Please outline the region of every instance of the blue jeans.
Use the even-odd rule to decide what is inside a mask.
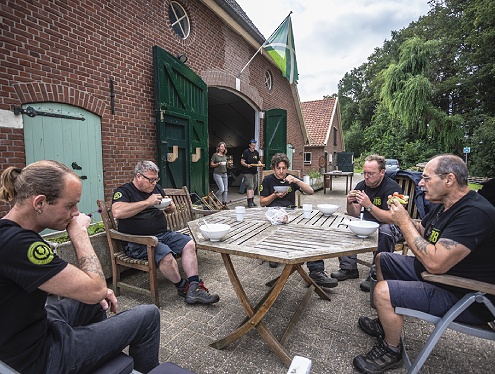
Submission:
[[[228,177],[227,173],[213,173],[213,178],[218,188],[218,191],[214,194],[220,199],[221,197],[222,203],[226,203],[227,202],[228,190]]]
[[[58,302],[46,305],[49,332],[46,344],[50,346],[45,373],[90,373],[107,361],[120,353],[125,347],[129,346],[129,354],[134,360],[134,368],[141,372],[146,373],[158,365],[158,355],[160,340],[160,315],[158,309],[155,305],[141,305],[107,318],[106,313],[99,304],[89,305],[70,299],[63,299]]]

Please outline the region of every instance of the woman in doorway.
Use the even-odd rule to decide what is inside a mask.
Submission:
[[[210,167],[213,168],[213,178],[218,188],[216,195],[222,202],[223,208],[226,208],[228,192],[228,186],[227,163],[227,150],[225,142],[220,142],[217,146],[216,151],[211,158]]]

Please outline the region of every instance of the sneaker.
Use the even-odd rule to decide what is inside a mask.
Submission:
[[[357,269],[339,269],[338,271],[334,272],[331,273],[331,277],[336,279],[339,281],[343,281],[349,279],[355,279],[359,278],[359,273]]]
[[[371,286],[371,278],[369,275],[364,281],[360,283],[360,289],[365,292],[370,292]]]
[[[180,297],[186,297],[188,291],[189,285],[189,283],[186,279],[185,281],[186,283],[184,287],[177,287],[177,292]]]
[[[397,368],[402,366],[402,345],[397,353],[389,348],[383,339],[379,338],[375,346],[365,355],[356,356],[353,360],[354,367],[361,373],[379,374],[391,369]]]
[[[358,324],[362,331],[369,335],[374,337],[378,337],[383,339],[385,335],[384,332],[382,325],[378,318],[372,319],[368,317],[362,316],[358,318]]]
[[[277,268],[279,265],[279,263],[275,262],[269,261],[269,266],[272,268]]]
[[[317,285],[321,287],[332,288],[337,286],[338,285],[338,281],[339,280],[328,277],[328,275],[322,270],[314,270],[316,271],[311,271],[309,274],[311,278]]]
[[[220,298],[217,294],[209,294],[208,289],[205,287],[203,282],[200,283],[196,282],[191,282],[188,289],[187,293],[185,297],[185,302],[189,304],[201,303],[202,304],[212,304],[218,302]]]

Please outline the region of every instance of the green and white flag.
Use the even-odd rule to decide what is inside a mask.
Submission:
[[[280,68],[283,76],[287,78],[290,84],[298,81],[298,74],[296,57],[294,40],[291,21],[290,14],[282,23],[279,27],[267,40],[264,45],[265,50],[272,58]]]

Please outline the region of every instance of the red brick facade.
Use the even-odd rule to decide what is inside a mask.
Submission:
[[[83,108],[101,117],[102,131],[105,197],[109,197],[116,186],[129,180],[134,163],[140,159],[156,159],[156,149],[153,77],[152,48],[156,44],[173,55],[184,54],[188,56],[187,65],[210,86],[226,87],[235,92],[235,77],[257,50],[205,4],[210,2],[177,0],[187,12],[191,22],[191,36],[184,41],[174,33],[168,20],[169,1],[154,0],[98,1],[62,1],[49,0],[38,2],[6,0],[0,6],[2,22],[0,49],[0,114],[26,103],[44,101],[66,103]],[[298,114],[299,103],[295,101],[287,80],[281,76],[280,71],[262,55],[258,55],[241,76],[241,90],[237,93],[260,111],[281,107],[287,111],[288,141],[298,150],[294,155],[294,166],[302,170],[304,141]],[[0,169],[4,170],[7,166],[25,166],[23,128],[4,126],[0,124]],[[272,71],[273,88],[270,93],[265,89],[264,75],[266,70]],[[115,115],[110,111],[110,80],[114,81],[115,101]],[[9,208],[0,204],[0,216]]]

